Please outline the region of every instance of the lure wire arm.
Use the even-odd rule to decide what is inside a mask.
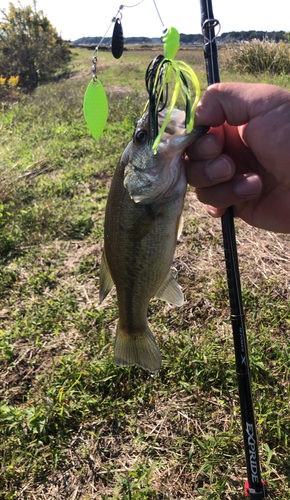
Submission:
[[[249,361],[240,280],[233,214],[233,207],[229,207],[222,218],[222,229],[227,275],[231,313],[231,319],[235,350],[236,367],[242,420],[242,424],[248,479],[245,484],[245,494],[253,500],[265,499],[268,495],[265,483],[262,481],[259,462],[258,439],[255,422],[250,373]],[[204,53],[208,83],[210,85],[220,82],[216,38],[220,30],[220,22],[214,18],[211,0],[200,0],[202,33],[204,37]],[[215,36],[215,29],[219,25],[219,31]]]
[[[116,18],[113,18],[107,30],[102,38],[98,44],[95,48],[93,54],[92,59],[93,81],[95,82],[97,81],[97,77],[96,73],[97,69],[97,56],[99,47],[106,36],[112,25],[115,21],[120,11],[120,9],[119,9],[116,15]]]
[[[131,5],[120,5],[118,10],[116,14],[112,19],[110,24],[104,35],[98,44],[95,48],[92,58],[93,81],[95,82],[97,81],[97,77],[96,73],[97,69],[97,55],[99,47],[103,41],[111,27],[113,23],[117,21],[121,22],[123,15],[121,11],[125,8],[128,8],[135,7],[142,3],[145,0],[140,0],[137,4]]]
[[[153,0],[154,5],[156,10],[161,23],[164,28],[164,24],[160,15],[159,11],[157,7],[156,2],[157,1]]]

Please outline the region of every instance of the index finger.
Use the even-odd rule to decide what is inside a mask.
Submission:
[[[289,103],[289,92],[276,86],[267,84],[253,84],[232,82],[211,85],[204,94],[196,109],[195,116],[195,125],[207,125],[217,127],[221,125],[226,121],[230,125],[243,125],[257,117],[265,114],[283,103]]]

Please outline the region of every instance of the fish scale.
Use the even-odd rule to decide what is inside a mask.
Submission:
[[[119,310],[119,320],[117,328],[114,355],[116,364],[122,366],[138,365],[149,372],[157,372],[161,366],[161,354],[147,322],[147,315],[150,298],[156,297],[178,306],[184,304],[182,291],[170,272],[174,254],[186,190],[186,180],[183,153],[186,147],[205,133],[208,127],[196,127],[189,135],[180,124],[184,119],[184,112],[175,110],[174,121],[169,123],[170,135],[164,133],[155,155],[153,150],[148,150],[148,119],[144,116],[139,120],[132,139],[122,155],[115,172],[108,196],[105,218],[104,247],[100,273],[100,301],[102,301],[115,283]],[[167,115],[165,111],[160,121]]]

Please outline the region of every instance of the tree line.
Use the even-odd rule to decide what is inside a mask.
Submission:
[[[217,41],[221,43],[232,43],[246,41],[250,41],[254,39],[262,40],[267,38],[278,43],[280,40],[287,41],[287,34],[283,31],[256,31],[253,30],[249,31],[236,31],[226,32],[217,37]],[[140,44],[144,43],[147,44],[162,43],[161,38],[135,37],[125,37],[124,40],[125,44]],[[199,44],[203,43],[203,38],[202,34],[186,34],[180,33],[180,44]],[[82,37],[72,42],[75,45],[96,45],[101,41],[102,37],[95,36],[97,37]],[[106,37],[103,41],[103,45],[111,45],[111,37]]]

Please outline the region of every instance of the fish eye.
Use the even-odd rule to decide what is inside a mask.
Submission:
[[[144,129],[139,129],[136,133],[134,139],[138,142],[136,143],[140,143],[140,144],[146,140],[147,136],[147,131]]]

